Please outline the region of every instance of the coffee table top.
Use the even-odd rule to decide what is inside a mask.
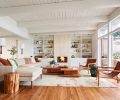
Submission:
[[[62,69],[62,68],[66,69],[68,67],[64,66],[54,66],[56,67],[46,66],[48,67],[44,67],[44,69],[58,69],[58,68]]]
[[[64,71],[78,71],[80,69],[76,68],[62,68],[59,70]]]

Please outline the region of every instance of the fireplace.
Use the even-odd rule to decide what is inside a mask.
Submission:
[[[60,63],[67,63],[67,57],[61,56],[59,57],[57,57],[57,62]]]

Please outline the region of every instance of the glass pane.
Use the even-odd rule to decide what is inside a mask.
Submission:
[[[104,66],[108,66],[108,36],[105,36],[101,38],[101,65]]]
[[[120,62],[120,32],[116,32],[112,34],[112,56],[113,60],[112,63],[113,61],[113,65],[114,67],[119,60]]]
[[[111,29],[112,31],[120,27],[120,16],[118,17],[114,20],[111,22]]]
[[[103,36],[108,33],[108,25],[103,26],[100,30],[99,28],[99,37]]]

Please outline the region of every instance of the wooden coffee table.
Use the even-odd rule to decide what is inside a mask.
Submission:
[[[56,67],[47,67],[43,69],[47,71],[46,72],[45,74],[62,74],[64,73],[60,70],[63,68],[66,69],[68,68],[63,66],[60,66]]]
[[[59,76],[68,77],[80,77],[79,69],[75,68],[77,69],[69,68],[62,68],[61,70],[63,73],[64,74]]]

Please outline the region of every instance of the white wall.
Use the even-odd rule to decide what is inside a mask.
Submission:
[[[1,57],[4,58],[8,58],[13,57],[9,54],[11,53],[7,50],[11,49],[11,47],[16,46],[16,39],[10,38],[5,38],[6,42],[6,45],[2,47],[2,52]]]
[[[98,54],[98,38],[96,33],[92,35],[92,56],[93,58],[97,58]]]
[[[33,56],[33,48],[32,39],[26,40],[24,40],[20,38],[6,38],[6,44],[3,48],[2,50],[3,52],[1,56],[3,58],[7,58],[5,59],[10,58],[11,58],[10,52],[7,50],[12,48],[10,47],[17,46],[18,48],[18,52],[15,56],[15,57],[20,58]],[[23,50],[23,54],[21,54],[21,46],[24,42],[24,46],[25,46]]]
[[[18,44],[19,52],[18,53],[20,54],[18,54],[20,58],[33,56],[33,46],[32,39],[28,39],[30,40],[19,40]],[[22,44],[24,44],[23,53],[22,55],[21,53],[21,48]]]

